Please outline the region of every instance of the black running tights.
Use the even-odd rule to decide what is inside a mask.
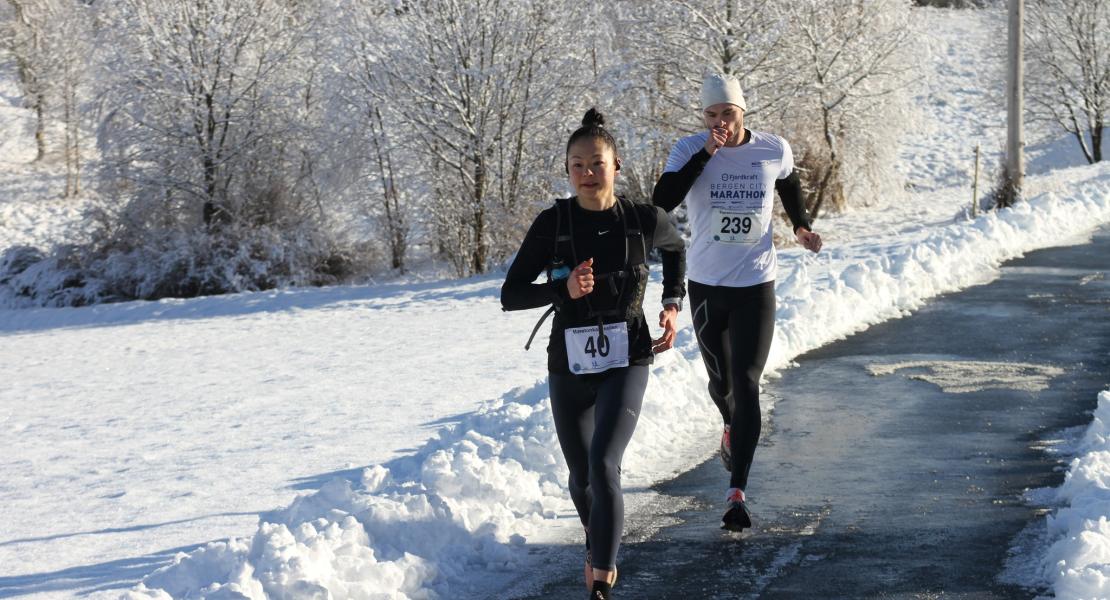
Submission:
[[[693,322],[703,360],[709,374],[709,393],[730,430],[731,470],[730,487],[745,489],[761,430],[761,413],[759,403],[759,381],[766,363],[773,334],[776,302],[773,281],[749,287],[708,286],[690,280],[688,288],[693,314]]]
[[[621,460],[636,426],[648,380],[648,366],[628,366],[590,375],[550,374],[549,379],[553,418],[560,444],[569,469],[569,491],[581,521],[589,533],[593,568],[613,570],[623,528],[624,508],[620,482]]]

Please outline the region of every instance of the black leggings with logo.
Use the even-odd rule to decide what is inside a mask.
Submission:
[[[569,469],[569,491],[581,521],[589,532],[593,568],[613,570],[623,528],[624,506],[620,484],[621,460],[636,427],[648,379],[648,367],[633,365],[588,375],[548,374],[553,417],[561,448]]]
[[[702,357],[710,378],[708,389],[726,424],[730,425],[731,474],[730,487],[745,489],[761,430],[761,412],[759,404],[759,381],[766,363],[773,334],[776,303],[773,281],[748,287],[711,286],[689,281],[689,295],[693,312],[692,318]]]

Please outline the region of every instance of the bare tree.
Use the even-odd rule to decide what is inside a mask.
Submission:
[[[1104,0],[1037,0],[1030,2],[1026,36],[1029,67],[1026,71],[1027,93],[1030,111],[1037,119],[1055,124],[1074,136],[1088,162],[1094,163],[1102,160],[1103,131],[1110,119],[1110,4]]]
[[[405,144],[419,148],[433,201],[427,220],[436,244],[460,274],[483,273],[494,259],[502,257],[516,240],[523,199],[549,194],[548,179],[530,174],[548,171],[564,133],[551,126],[566,109],[565,98],[577,88],[571,68],[577,63],[569,27],[575,20],[542,0],[486,0],[466,3],[455,0],[410,1],[384,27],[373,52],[383,73],[380,101],[388,103],[405,102],[404,109],[397,112],[405,127]]]
[[[3,33],[4,46],[15,60],[25,103],[35,114],[36,162],[44,160],[53,144],[50,132],[59,123],[63,130],[62,152],[66,168],[65,197],[74,197],[80,192],[80,139],[82,115],[81,106],[82,90],[86,82],[91,51],[88,7],[84,3],[56,0],[6,0],[13,17],[5,25]]]
[[[380,236],[389,250],[391,269],[405,271],[413,229],[410,201],[418,191],[414,168],[417,158],[406,152],[400,114],[405,106],[390,99],[387,71],[378,44],[382,34],[381,27],[395,26],[395,6],[368,2],[348,5],[342,8],[338,28],[344,34],[337,54],[345,67],[335,95],[340,104],[338,113],[344,115],[345,127],[340,131],[349,166],[356,174],[357,204],[367,204],[367,212],[377,223]]]
[[[86,87],[92,49],[89,9],[83,4],[75,3],[67,8],[59,10],[49,29],[48,45],[53,56],[54,70],[58,72],[57,83],[57,95],[62,111],[61,119],[64,130],[63,151],[66,173],[64,194],[67,198],[79,195],[81,190],[81,137],[83,116],[82,101]]]
[[[905,102],[904,92],[909,80],[909,51],[913,33],[909,20],[908,0],[848,0],[832,3],[821,0],[798,0],[790,4],[792,30],[787,55],[791,58],[797,94],[786,119],[796,142],[795,154],[801,173],[811,219],[816,217],[827,203],[841,209],[846,203],[845,165],[850,162],[858,169],[879,167],[884,175],[893,175],[894,148],[891,143],[904,126],[904,119],[892,118]]]
[[[110,109],[104,142],[113,148],[106,154],[123,160],[108,165],[108,177],[129,179],[139,193],[185,215],[196,215],[207,226],[231,221],[238,214],[248,212],[251,196],[276,201],[296,187],[301,154],[295,150],[299,104],[305,101],[297,68],[304,66],[298,59],[311,24],[312,12],[298,12],[295,5],[275,0],[124,0],[106,9],[115,36],[110,42],[115,52],[107,66],[109,82],[104,97]]]
[[[5,36],[9,51],[16,61],[20,84],[26,106],[35,112],[36,120],[35,136],[37,151],[35,161],[41,161],[46,157],[47,93],[48,78],[44,49],[46,36],[44,31],[52,10],[51,2],[42,0],[6,0],[15,13]]]

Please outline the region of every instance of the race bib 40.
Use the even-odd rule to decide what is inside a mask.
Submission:
[[[576,374],[595,373],[618,367],[629,366],[629,345],[627,323],[622,322],[604,325],[604,338],[598,335],[599,331],[597,325],[591,326],[565,329],[565,335],[568,363],[571,372]]]

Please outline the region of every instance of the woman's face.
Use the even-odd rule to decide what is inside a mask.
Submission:
[[[719,103],[706,108],[703,112],[704,123],[708,129],[721,128],[728,130],[727,143],[734,145],[743,131],[743,121],[744,111],[734,104],[726,103]]]
[[[571,184],[579,198],[591,200],[607,197],[613,193],[614,183],[618,169],[617,160],[612,148],[601,139],[593,138],[582,138],[573,143],[569,148],[567,160],[567,167]]]

